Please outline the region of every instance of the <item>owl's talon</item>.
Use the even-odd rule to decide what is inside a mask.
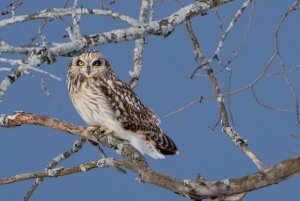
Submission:
[[[101,127],[100,128],[100,132],[107,135],[111,135],[115,132],[114,131],[107,128]]]
[[[105,130],[106,131],[104,127],[100,127],[99,129],[102,134],[105,134]]]
[[[99,128],[100,127],[94,126],[91,126],[87,127],[88,134],[89,133],[94,134],[98,132]]]

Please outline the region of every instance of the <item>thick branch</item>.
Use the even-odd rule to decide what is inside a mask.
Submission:
[[[132,146],[124,147],[123,148],[129,155],[123,154],[125,157],[129,158],[129,162],[124,161],[112,160],[113,162],[100,165],[102,167],[114,166],[123,167],[132,170],[140,175],[141,182],[153,184],[167,189],[181,195],[197,200],[206,198],[228,196],[251,191],[267,186],[278,183],[300,173],[300,157],[283,161],[274,166],[253,174],[244,177],[219,181],[216,182],[183,180],[175,177],[169,176],[151,169],[147,165],[143,160],[132,160],[133,158],[137,159],[136,154],[131,152]],[[96,142],[102,143],[107,146],[113,147],[121,145],[124,146],[124,142],[120,141],[115,141],[109,138],[109,136],[104,137],[100,135],[91,134],[91,131],[80,126],[48,117],[40,115],[28,113],[17,113],[13,115],[0,115],[0,127],[10,127],[19,126],[27,124],[38,125],[49,127],[72,134],[87,138]],[[47,171],[17,175],[13,177],[0,179],[0,184],[10,183],[28,179],[43,177],[55,177],[89,170],[94,168],[99,167],[99,163],[95,162],[89,163],[67,169],[56,169],[51,172]],[[103,159],[99,161],[107,160],[109,159]],[[129,156],[131,154],[134,156]]]
[[[186,17],[190,16],[191,17],[203,12],[205,12],[217,6],[217,5],[213,4],[209,4],[205,2],[201,2],[195,1],[195,3],[189,5],[182,8],[175,12],[171,15],[163,19],[143,24],[125,29],[117,29],[104,33],[86,36],[87,41],[83,40],[75,42],[78,44],[70,43],[62,43],[49,49],[51,55],[56,56],[64,56],[69,55],[75,51],[80,51],[87,47],[110,43],[116,43],[124,41],[128,41],[143,38],[149,35],[155,35],[162,36],[166,37],[174,31],[176,27],[184,22]],[[0,53],[10,53],[29,54],[33,52],[42,49],[39,47],[15,47],[7,44],[0,40]],[[224,4],[225,4],[234,0],[220,0],[218,5]],[[49,17],[56,18],[59,17],[50,13],[54,11],[53,10],[48,11]],[[43,13],[36,16],[47,16],[47,11],[40,11]],[[31,16],[35,16],[34,14]]]
[[[40,46],[34,47],[16,47],[7,43],[0,39],[0,53],[23,54],[31,54],[35,57],[37,57],[36,62],[39,65],[30,65],[34,68],[45,63],[54,63],[56,56],[71,56],[89,47],[109,43],[116,43],[126,41],[141,39],[149,35],[157,35],[166,37],[174,31],[176,27],[184,22],[186,17],[191,17],[217,6],[217,4],[211,4],[204,2],[194,1],[196,2],[180,9],[164,19],[147,23],[143,23],[139,22],[139,25],[124,29],[118,29],[103,33],[82,37],[78,36],[74,38],[71,33],[69,33],[71,41],[66,43],[52,44],[47,47]],[[55,9],[53,10],[45,10],[29,16],[20,16],[16,19],[12,18],[0,21],[0,27],[3,26],[13,23],[20,22],[32,19],[49,18],[55,19],[61,16],[73,14],[73,17],[81,14],[78,9],[64,10]],[[17,80],[18,76],[13,81],[9,81],[11,76],[6,77],[0,84],[0,103],[2,102],[5,94],[11,84]],[[227,3],[234,0],[219,0],[218,5]],[[92,13],[97,11],[82,9],[85,12]],[[77,24],[77,29],[73,29],[79,31],[78,21]],[[58,11],[62,11],[61,15]]]
[[[45,116],[31,113],[18,112],[17,114],[7,116],[5,115],[0,115],[0,127],[14,127],[24,125],[37,125],[44,126],[56,129],[61,131],[66,132],[72,135],[76,135],[97,143],[102,144],[108,147],[115,149],[117,153],[121,154],[124,157],[134,162],[138,162],[142,166],[148,166],[142,155],[138,152],[130,145],[123,141],[111,136],[116,136],[113,131],[102,127],[90,127],[86,129],[84,127],[75,125],[70,123]]]
[[[57,19],[61,17],[70,15],[74,12],[73,8],[56,8],[54,9],[46,10],[42,10],[36,13],[29,15],[23,15],[15,16],[11,18],[0,20],[0,28],[9,25],[28,21],[45,19],[50,20]],[[97,15],[110,16],[114,18],[115,19],[119,19],[128,23],[132,25],[138,25],[139,21],[132,18],[128,16],[123,15],[119,13],[113,12],[111,10],[95,9],[82,8],[78,8],[74,11],[78,14],[83,15]]]

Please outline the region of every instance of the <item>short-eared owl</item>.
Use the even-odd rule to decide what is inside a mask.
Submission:
[[[128,85],[117,77],[112,70],[108,61],[98,51],[86,51],[79,56],[73,58],[69,66],[67,76],[68,88],[71,99],[77,111],[86,123],[90,126],[102,126],[114,131],[121,138],[126,140],[140,152],[143,154],[147,154],[154,158],[164,158],[164,155],[173,155],[178,154],[177,148],[172,139],[162,132],[158,125],[160,121],[158,117],[148,108],[143,105],[137,96]]]

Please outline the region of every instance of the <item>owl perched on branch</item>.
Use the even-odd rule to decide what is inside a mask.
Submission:
[[[126,140],[142,154],[147,154],[155,159],[164,158],[164,155],[174,155],[179,153],[175,144],[172,139],[162,132],[158,125],[160,123],[159,119],[149,108],[145,107],[131,88],[114,74],[108,61],[98,51],[86,51],[77,57],[73,57],[68,69],[67,78],[68,89],[71,99],[77,111],[86,123],[90,126],[101,126],[114,131],[118,137]]]

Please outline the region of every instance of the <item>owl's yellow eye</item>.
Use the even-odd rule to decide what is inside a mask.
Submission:
[[[80,66],[81,67],[85,65],[85,64],[82,60],[78,60],[77,62],[77,66]]]
[[[92,65],[95,66],[100,66],[101,63],[100,60],[95,60],[97,61],[94,61]]]

